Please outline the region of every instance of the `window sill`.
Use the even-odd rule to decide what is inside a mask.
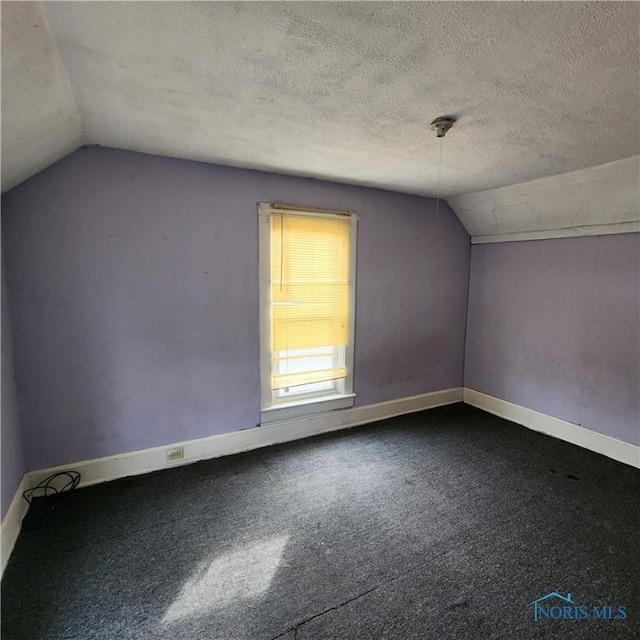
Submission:
[[[355,393],[349,393],[322,397],[324,398],[313,398],[295,402],[291,402],[279,404],[261,410],[261,424],[266,424],[279,421],[301,417],[317,413],[352,407],[354,403]]]

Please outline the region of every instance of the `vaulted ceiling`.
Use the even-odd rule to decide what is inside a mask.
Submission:
[[[94,144],[431,195],[441,189],[471,233],[478,236],[584,224],[596,225],[637,220],[637,157],[640,151],[639,40],[640,4],[621,2],[371,2],[2,2],[2,190],[6,190],[83,144]],[[612,185],[626,193],[613,208],[585,206],[585,190],[575,189],[571,202],[541,218],[537,205],[526,195],[564,189],[567,184],[590,184],[599,203]],[[434,117],[446,114],[459,118],[442,145],[441,187],[439,181],[440,142],[428,126]],[[514,192],[506,186],[551,179]],[[558,182],[551,177],[576,171]]]

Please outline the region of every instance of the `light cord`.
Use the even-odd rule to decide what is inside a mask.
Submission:
[[[441,186],[442,160],[443,148],[443,143],[444,135],[440,139],[439,165],[436,198],[436,245],[438,243],[440,224],[439,209]]]

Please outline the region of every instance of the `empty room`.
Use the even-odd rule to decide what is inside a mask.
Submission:
[[[2,234],[1,595],[0,637],[4,640],[631,640],[640,634],[640,2],[229,2],[1,1]]]

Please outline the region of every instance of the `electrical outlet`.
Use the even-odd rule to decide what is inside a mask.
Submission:
[[[167,460],[170,461],[176,460],[184,458],[184,448],[182,447],[173,449],[167,450]]]

